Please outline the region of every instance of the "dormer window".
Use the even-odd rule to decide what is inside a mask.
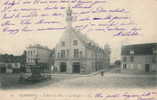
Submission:
[[[65,46],[65,42],[63,40],[61,43],[62,46]]]
[[[134,55],[134,50],[130,50],[130,54],[133,55]]]
[[[73,45],[76,46],[78,45],[78,41],[77,40],[73,40]]]

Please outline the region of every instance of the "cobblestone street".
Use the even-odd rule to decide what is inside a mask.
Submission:
[[[153,88],[157,87],[157,75],[133,75],[129,74],[111,73],[107,72],[106,74],[105,72],[103,78],[99,73],[91,75],[87,75],[71,74],[52,74],[52,79],[48,81],[38,82],[40,83],[28,84],[19,84],[19,83],[14,85],[12,81],[10,85],[11,86],[7,85],[6,87],[2,87],[5,89],[44,89],[61,88],[97,88],[143,88],[141,89],[149,88]]]
[[[49,85],[48,88],[51,87],[68,88],[152,88],[157,87],[157,76],[155,75],[131,75],[121,74],[105,73],[103,77],[100,76],[100,74],[95,75],[91,76],[84,76],[70,79],[62,81]]]

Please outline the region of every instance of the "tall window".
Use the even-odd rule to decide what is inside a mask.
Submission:
[[[61,43],[62,46],[65,46],[65,42],[63,40]]]
[[[30,55],[32,56],[32,51],[30,51]]]
[[[61,58],[64,58],[65,56],[65,50],[61,50]]]
[[[69,56],[69,50],[67,50],[67,56]]]
[[[123,62],[126,62],[127,61],[127,57],[125,57],[127,56],[123,57]]]
[[[130,56],[130,61],[133,62],[134,62],[134,56]]]
[[[60,53],[58,51],[57,56],[59,59],[60,57]]]
[[[11,69],[12,68],[12,64],[8,64],[7,68]]]
[[[79,56],[79,50],[78,49],[74,49],[74,58],[78,58]]]
[[[30,55],[30,51],[27,51],[27,55]]]
[[[152,60],[153,63],[156,63],[157,59],[156,60],[157,56],[155,55],[153,55]]]
[[[34,49],[34,54],[35,56],[36,52]]]
[[[28,58],[28,62],[30,62],[30,58]]]
[[[73,40],[73,45],[76,46],[78,45],[78,41],[77,40]]]
[[[82,51],[80,51],[80,57],[82,57]]]
[[[153,51],[152,62],[155,63],[157,62],[157,48],[154,48]]]

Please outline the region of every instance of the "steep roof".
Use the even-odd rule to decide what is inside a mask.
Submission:
[[[70,39],[70,35],[72,34],[76,35],[76,36],[85,46],[86,47],[92,49],[97,49],[102,50],[104,49],[100,48],[100,46],[92,40],[88,38],[85,34],[83,34],[78,30],[76,30],[76,29],[72,27],[72,20],[73,22],[72,17],[72,11],[71,7],[68,7],[66,13],[66,20],[67,24],[65,32],[66,33],[63,35],[67,35]],[[62,38],[61,39],[62,41]]]
[[[99,45],[89,38],[84,34],[83,35],[80,31],[73,28],[73,33],[78,37],[80,41],[82,41],[87,48],[96,49],[103,50]]]
[[[130,51],[134,51],[134,55],[152,55],[153,53],[153,49],[157,49],[157,43],[147,43],[145,44],[141,44],[127,45],[122,47],[121,51],[121,55],[130,55]]]

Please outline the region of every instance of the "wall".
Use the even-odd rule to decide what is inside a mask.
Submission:
[[[66,30],[63,34],[63,35],[60,40],[56,46],[55,51],[55,65],[57,68],[59,72],[60,68],[60,64],[61,62],[65,62],[67,65],[67,73],[72,73],[72,66],[73,62],[80,62],[80,72],[81,74],[85,73],[89,73],[97,71],[96,70],[96,62],[101,64],[100,65],[100,66],[98,70],[102,69],[109,66],[109,62],[108,57],[110,56],[105,56],[105,54],[103,50],[104,49],[99,50],[99,51],[94,48],[96,47],[91,48],[91,47],[89,48],[85,46],[88,44],[86,44],[80,40],[75,33],[76,32],[72,29],[68,29],[70,30]],[[78,49],[82,52],[82,56],[77,58],[74,58],[74,49]],[[65,50],[65,56],[64,58],[58,57],[58,53],[59,53],[61,54],[61,50]],[[78,41],[78,45],[76,46],[73,45],[73,40],[77,40]],[[62,42],[66,43],[65,44],[65,46],[62,45]],[[67,49],[70,52],[68,53],[67,54]],[[95,55],[98,54],[98,56]],[[107,59],[104,58],[106,57]]]
[[[126,62],[122,61],[121,70],[121,72],[134,73],[145,73],[145,64],[150,64],[150,71],[151,73],[154,69],[154,72],[156,70],[157,72],[157,67],[156,69],[157,65],[157,64],[153,64],[152,59],[152,55],[141,55],[135,56],[134,54],[134,62],[131,62],[130,60],[130,56],[126,56],[127,57],[127,61]],[[123,64],[127,64],[127,69],[123,69]],[[124,56],[122,56],[122,60],[123,58]]]
[[[70,31],[65,31],[65,32],[60,40],[56,46],[55,51],[55,65],[58,69],[59,71],[60,69],[60,64],[61,62],[65,62],[67,65],[67,73],[72,73],[72,66],[73,62],[80,62],[81,64],[80,59],[85,57],[85,48],[83,43],[78,38],[72,30],[68,30]],[[79,49],[79,53],[80,51],[82,52],[82,56],[78,55],[80,56],[78,58],[74,58],[74,49]],[[58,57],[58,53],[61,53],[61,50],[65,50],[65,56],[64,58]],[[73,40],[77,40],[78,44],[77,45],[73,45]],[[65,44],[65,46],[62,46],[62,42],[66,43]],[[80,67],[81,69],[81,66]]]
[[[48,65],[49,62],[51,51],[47,49],[41,48],[29,48],[25,51],[27,52],[26,54],[26,63],[29,64],[35,64],[35,59],[39,58],[38,59],[38,63],[47,63]],[[32,54],[28,53],[29,52],[32,52]]]

